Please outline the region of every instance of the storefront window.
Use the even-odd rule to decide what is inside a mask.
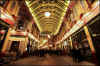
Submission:
[[[99,58],[100,54],[100,13],[99,15],[92,19],[88,25],[89,31],[91,35],[94,47],[96,51],[96,55],[99,61],[100,61],[100,56]]]

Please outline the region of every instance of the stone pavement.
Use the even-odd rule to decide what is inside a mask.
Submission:
[[[44,57],[31,56],[26,58],[20,59],[16,61],[9,63],[15,66],[20,66],[18,65],[25,66],[23,65],[28,66],[32,66],[30,65],[35,66],[73,66],[71,65],[78,66],[97,66],[95,64],[84,61],[83,61],[79,63],[77,63],[73,62],[72,58],[68,56],[51,56],[47,55]]]

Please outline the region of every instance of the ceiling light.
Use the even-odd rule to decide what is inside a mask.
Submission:
[[[48,36],[49,40],[51,36],[49,34]]]
[[[49,12],[45,12],[45,16],[48,17],[52,14]]]

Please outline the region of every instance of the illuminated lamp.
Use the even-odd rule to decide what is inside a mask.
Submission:
[[[51,13],[49,12],[45,12],[45,17],[50,17]]]
[[[23,26],[18,27],[22,30],[23,28]]]
[[[48,38],[51,38],[50,34],[49,36],[48,34]]]

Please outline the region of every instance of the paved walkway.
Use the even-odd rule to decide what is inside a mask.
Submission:
[[[34,56],[21,59],[20,58],[19,60],[9,63],[14,65],[15,66],[17,65],[18,66],[18,65],[25,66],[23,65],[28,66],[32,66],[30,65],[37,66],[69,66],[73,65],[78,66],[94,66],[96,65],[85,61],[78,63],[73,62],[72,58],[68,56],[52,56],[46,55],[46,57],[38,57]]]

